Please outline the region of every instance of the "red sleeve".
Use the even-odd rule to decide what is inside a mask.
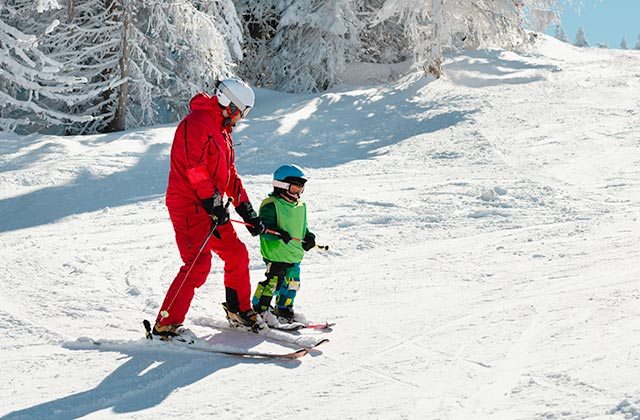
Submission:
[[[206,132],[198,127],[189,127],[189,122],[184,120],[178,128],[176,135],[184,138],[184,147],[182,151],[185,164],[185,171],[186,177],[200,199],[204,199],[212,197],[215,193],[215,189],[213,181],[210,177],[207,167],[207,159],[211,158],[208,150],[212,143],[212,138],[206,134]]]

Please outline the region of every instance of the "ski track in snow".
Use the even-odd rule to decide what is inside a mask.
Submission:
[[[310,179],[305,193],[311,228],[330,251],[309,252],[302,266],[302,287],[296,305],[311,319],[338,323],[327,335],[332,340],[298,361],[246,360],[231,356],[149,351],[126,345],[116,351],[78,350],[63,344],[84,336],[131,341],[142,337],[142,318],[153,318],[180,263],[163,200],[173,125],[102,135],[76,137],[3,135],[0,145],[0,258],[3,377],[0,418],[219,418],[239,419],[272,416],[281,411],[282,395],[296,398],[288,407],[288,418],[593,419],[640,418],[640,272],[639,213],[640,187],[640,52],[574,48],[546,38],[528,54],[493,51],[459,53],[447,58],[445,79],[434,81],[411,77],[387,86],[342,86],[319,95],[295,95],[259,90],[256,108],[249,121],[236,129],[238,167],[254,205],[270,191],[271,171],[288,160],[303,165]],[[222,317],[222,267],[216,259],[207,284],[198,290],[186,323],[200,334],[212,333],[195,322],[200,318]],[[237,229],[250,250],[253,286],[262,279],[264,269],[255,240],[241,227]],[[259,340],[242,344],[257,348],[270,345]]]

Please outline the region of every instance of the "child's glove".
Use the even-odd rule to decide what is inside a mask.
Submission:
[[[311,249],[316,246],[315,238],[314,234],[308,231],[304,238],[302,244],[302,246],[305,251],[309,251]]]
[[[279,230],[277,231],[281,240],[286,244],[288,244],[290,240],[291,242],[292,237],[291,236],[287,231],[283,230]]]

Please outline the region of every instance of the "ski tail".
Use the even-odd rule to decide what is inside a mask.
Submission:
[[[153,338],[153,336],[150,322],[146,319],[142,321],[145,329],[145,337],[150,340],[154,339]]]

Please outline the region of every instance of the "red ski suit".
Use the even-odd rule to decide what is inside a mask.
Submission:
[[[179,124],[176,130],[171,151],[170,169],[166,199],[166,203],[175,232],[177,245],[184,265],[180,269],[169,289],[160,310],[170,313],[165,319],[158,315],[157,320],[162,324],[179,324],[183,323],[196,289],[204,284],[211,268],[212,250],[224,261],[224,280],[227,302],[232,311],[245,311],[251,309],[250,296],[251,289],[248,265],[249,261],[247,249],[237,236],[231,222],[216,228],[222,239],[212,236],[198,258],[194,261],[200,248],[210,231],[212,220],[202,205],[201,200],[212,197],[216,192],[233,198],[235,207],[249,199],[235,168],[233,143],[231,137],[232,127],[223,125],[224,118],[216,97],[200,93],[190,100],[190,112]],[[184,277],[193,262],[193,267],[187,278]]]

